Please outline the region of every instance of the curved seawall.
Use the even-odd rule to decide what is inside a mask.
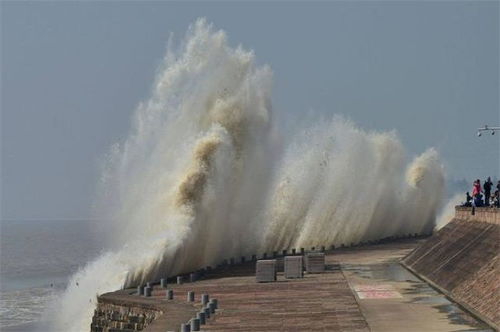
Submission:
[[[406,257],[403,261],[403,265],[437,288],[465,308],[498,330],[500,325],[500,315],[498,309],[500,305],[500,277],[498,265],[499,261],[500,239],[500,209],[494,208],[476,208],[472,215],[472,208],[456,207],[455,216],[449,223]]]

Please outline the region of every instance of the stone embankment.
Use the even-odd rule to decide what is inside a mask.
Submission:
[[[499,266],[500,240],[500,209],[494,208],[476,208],[473,215],[472,208],[456,207],[455,217],[449,223],[403,259],[403,265],[441,291],[453,300],[498,330],[500,326],[500,273]]]
[[[154,332],[159,331],[176,331],[181,324],[190,320],[199,310],[200,306],[191,302],[187,302],[180,293],[175,299],[169,300],[165,297],[165,290],[158,285],[154,285],[152,294],[155,296],[150,297],[138,296],[135,290],[131,289],[124,290],[103,294],[98,297],[98,304],[93,316],[90,328],[91,332],[121,332],[144,331]],[[163,296],[158,296],[160,292]]]
[[[94,312],[91,327],[91,332],[97,332],[117,330],[126,331],[141,331],[155,320],[155,319],[163,313],[158,310],[151,309],[139,306],[121,305],[111,304],[101,300],[97,308]]]

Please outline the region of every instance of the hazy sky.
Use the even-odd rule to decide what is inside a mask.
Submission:
[[[342,113],[364,128],[380,130],[396,130],[411,154],[421,153],[429,146],[436,146],[446,163],[450,178],[499,176],[500,135],[476,137],[476,128],[485,124],[496,125],[500,123],[499,90],[499,1],[433,1],[305,2],[69,2],[2,2],[1,7],[1,219],[88,219],[97,179],[99,161],[112,144],[127,137],[131,115],[138,103],[148,97],[155,71],[163,57],[170,32],[179,39],[196,17],[205,17],[219,28],[226,30],[231,44],[255,50],[259,63],[271,65],[274,72],[273,107],[281,113],[298,114],[313,109],[322,114]]]

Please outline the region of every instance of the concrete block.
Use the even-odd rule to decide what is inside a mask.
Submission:
[[[151,297],[152,293],[152,288],[150,287],[145,287],[144,290],[144,296],[147,297]]]
[[[210,308],[209,310],[208,306],[204,308],[203,311],[205,314],[205,318],[208,319],[209,319],[211,315]]]
[[[286,256],[284,260],[284,274],[285,278],[303,278],[303,261],[302,256]]]
[[[195,294],[193,291],[189,291],[187,294],[187,301],[190,302],[194,302]]]
[[[191,331],[200,331],[200,320],[197,318],[193,318],[190,323]]]
[[[317,252],[318,253],[307,253],[305,263],[306,267],[306,271],[309,273],[321,273],[325,271],[325,255],[326,254]]]
[[[259,282],[271,282],[276,281],[276,260],[259,260],[256,264],[256,281]]]
[[[202,294],[201,297],[201,303],[202,305],[206,305],[209,301],[209,295],[207,294]]]
[[[201,312],[197,313],[197,314],[196,318],[200,320],[200,325],[202,325],[206,324],[206,319],[205,312]]]

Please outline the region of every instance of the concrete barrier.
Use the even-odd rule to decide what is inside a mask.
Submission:
[[[195,297],[195,293],[193,291],[189,291],[187,294],[187,301],[190,302],[194,302]]]
[[[183,332],[190,332],[191,328],[190,330],[190,324],[187,324],[183,323],[182,325],[181,323],[180,331]]]
[[[191,331],[200,331],[200,320],[197,318],[193,318],[190,323]]]
[[[144,296],[147,297],[151,297],[152,293],[152,288],[150,287],[145,287],[144,290]]]
[[[325,254],[323,253],[307,253],[305,263],[306,267],[306,271],[309,273],[321,273],[325,271]]]
[[[202,294],[201,297],[201,303],[202,305],[206,305],[209,301],[209,295],[207,294]]]
[[[183,284],[183,277],[181,276],[177,276],[177,284]]]
[[[163,278],[161,279],[160,280],[160,287],[163,288],[167,288],[167,279]]]
[[[198,318],[200,321],[200,325],[202,325],[206,324],[206,317],[205,312],[198,312],[196,318]]]
[[[276,281],[276,260],[259,260],[256,264],[256,281],[259,282],[271,282]]]
[[[172,289],[168,289],[170,290],[167,290],[166,295],[167,299],[169,300],[173,300],[174,296],[174,293]]]
[[[284,260],[284,274],[285,278],[289,279],[290,278],[302,278],[303,276],[303,261],[302,256],[286,256]]]
[[[206,319],[209,319],[211,316],[211,312],[209,308],[208,307],[208,306],[204,308],[203,311],[205,314]]]
[[[144,286],[140,285],[141,286],[137,286],[137,295],[144,295]]]

